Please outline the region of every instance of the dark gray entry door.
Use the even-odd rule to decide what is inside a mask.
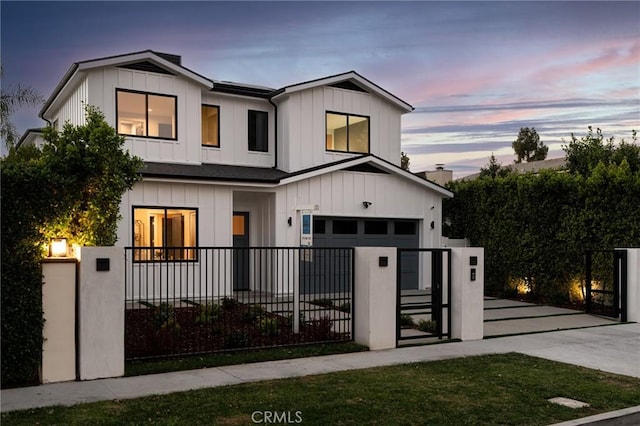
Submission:
[[[249,212],[234,212],[232,225],[233,229],[233,290],[236,291],[250,290],[249,280],[250,272],[249,227]]]

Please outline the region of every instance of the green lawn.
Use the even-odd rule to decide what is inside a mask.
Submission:
[[[194,424],[251,425],[253,412],[260,411],[253,419],[264,420],[264,412],[276,412],[281,416],[290,413],[288,420],[294,423],[300,419],[304,425],[365,424],[393,425],[430,424],[442,425],[483,424],[544,425],[640,404],[640,379],[625,377],[516,354],[462,358],[442,361],[385,367],[231,386],[122,401],[112,401],[80,405],[68,408],[55,407],[2,414],[2,423],[7,425],[36,424],[153,424],[190,425]],[[549,403],[547,399],[558,396],[568,397],[589,403],[592,407],[575,410]]]

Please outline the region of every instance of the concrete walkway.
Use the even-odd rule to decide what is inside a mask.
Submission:
[[[0,390],[1,412],[14,410],[57,405],[67,405],[104,400],[123,399],[266,380],[320,374],[373,367],[406,363],[438,360],[477,355],[516,352],[619,374],[640,377],[640,324],[633,323],[495,338],[490,339],[346,354],[230,366],[162,374],[80,382],[70,382],[23,388]]]

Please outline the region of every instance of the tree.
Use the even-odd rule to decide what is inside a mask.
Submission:
[[[589,125],[587,134],[579,140],[572,132],[571,141],[562,147],[565,152],[568,170],[572,173],[578,174],[584,176],[589,176],[599,163],[606,165],[614,164],[619,165],[625,160],[628,164],[632,173],[634,173],[640,170],[640,147],[637,143],[637,134],[635,130],[632,130],[632,142],[628,143],[623,139],[616,147],[614,137],[605,138],[601,129],[597,128],[595,132]]]
[[[41,151],[33,146],[12,147],[5,158],[0,159],[0,168],[2,184],[1,201],[1,243],[0,247],[1,297],[2,358],[2,386],[36,382],[42,347],[42,307],[41,303],[42,277],[40,266],[43,245],[52,237],[67,237],[73,242],[85,245],[111,245],[115,244],[120,201],[123,194],[140,179],[138,172],[142,165],[142,161],[123,150],[124,138],[104,121],[104,115],[94,107],[86,106],[86,124],[79,127],[66,123],[61,133],[48,127],[43,134],[48,143]]]
[[[517,156],[516,163],[521,163],[523,159],[527,162],[544,160],[547,156],[548,152],[548,147],[544,145],[536,131],[533,127],[529,130],[528,126],[520,129],[517,139],[511,144]]]
[[[401,167],[404,171],[405,170],[409,171],[410,158],[409,158],[408,154],[403,151],[401,153]]]
[[[484,167],[480,169],[480,178],[488,177],[489,178],[504,177],[511,173],[512,169],[509,167],[504,167],[498,162],[493,153],[492,153],[490,157],[489,162]]]
[[[30,87],[19,84],[5,89],[0,89],[0,139],[4,140],[7,149],[15,145],[19,138],[19,134],[10,119],[11,115],[19,108],[25,106],[37,106],[43,103],[44,99],[37,91]],[[0,76],[3,76],[3,71],[0,67]]]

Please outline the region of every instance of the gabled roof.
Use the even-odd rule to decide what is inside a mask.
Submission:
[[[77,62],[72,65],[54,90],[52,94],[47,100],[39,113],[40,117],[46,120],[48,111],[55,105],[57,101],[64,98],[84,78],[86,71],[98,68],[113,66],[130,66],[133,64],[145,64],[145,66],[156,66],[166,71],[171,74],[181,76],[193,81],[198,84],[207,88],[213,88],[212,81],[182,66],[179,56],[148,50],[143,51]]]
[[[16,144],[16,148],[19,148],[22,144],[26,144],[33,143],[40,137],[42,137],[45,128],[28,128],[22,135]]]
[[[358,170],[358,166],[366,165],[385,173],[394,174],[434,191],[445,197],[453,197],[453,193],[445,188],[427,180],[418,177],[392,163],[370,154],[366,154],[359,156],[353,157],[290,173],[273,168],[267,168],[225,165],[219,164],[190,164],[146,162],[141,173],[142,177],[180,180],[239,183],[251,183],[269,186],[276,186],[285,185],[333,172]]]
[[[409,104],[354,71],[344,73],[309,81],[290,85],[278,90],[272,95],[272,99],[275,100],[288,94],[321,86],[330,85],[351,84],[367,92],[376,94],[393,104],[405,112],[411,112],[414,108]]]

